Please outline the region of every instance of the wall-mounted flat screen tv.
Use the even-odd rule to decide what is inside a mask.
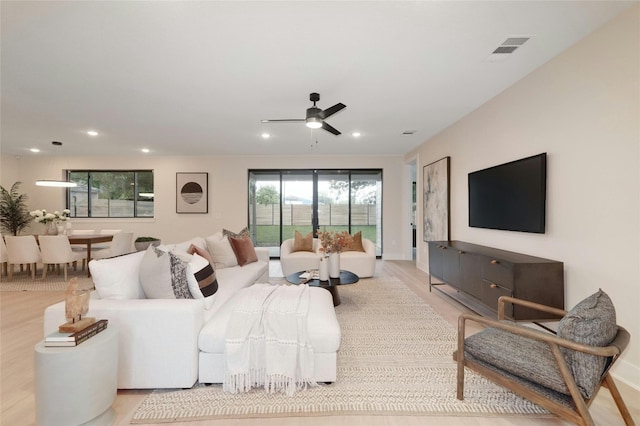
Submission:
[[[526,232],[537,233],[545,233],[546,191],[546,153],[540,154],[470,173],[468,177],[469,207],[469,226],[473,227]]]

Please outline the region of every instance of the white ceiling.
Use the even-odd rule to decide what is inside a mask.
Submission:
[[[492,98],[633,4],[627,1],[508,1],[248,2],[159,2],[1,1],[1,151],[2,155],[140,155],[140,148],[150,148],[150,155],[381,155],[404,154]],[[344,133],[338,137],[322,130],[311,131],[301,123],[261,123],[261,119],[304,118],[310,92],[320,92],[320,109],[342,102],[348,107],[326,121]],[[487,61],[491,52],[510,36],[533,37],[502,62]],[[85,135],[90,128],[101,133],[96,138]],[[51,147],[52,140],[64,142],[64,147]],[[358,140],[350,134],[356,130],[363,134]],[[268,141],[261,138],[263,131],[272,134]],[[41,148],[40,154],[29,153],[31,147]],[[401,135],[406,130],[416,130],[414,135]]]

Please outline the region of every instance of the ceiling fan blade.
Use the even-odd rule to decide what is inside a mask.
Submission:
[[[346,107],[347,106],[341,103],[337,104],[328,108],[323,111],[323,115],[325,119],[336,113],[340,111]]]
[[[265,120],[261,120],[262,123],[277,122],[304,122],[307,120],[305,119],[267,119]]]
[[[335,135],[339,135],[342,133],[330,125],[326,122],[323,122],[322,126],[322,130],[323,129]]]

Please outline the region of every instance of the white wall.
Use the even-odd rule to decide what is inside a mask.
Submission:
[[[639,92],[640,70],[640,6],[636,5],[469,115],[426,142],[406,158],[418,154],[419,186],[423,166],[445,156],[451,156],[451,238],[563,261],[565,270],[566,306],[570,308],[585,297],[601,288],[610,295],[616,307],[618,320],[632,335],[631,345],[614,374],[640,389],[640,173],[640,103]],[[536,154],[548,152],[547,199],[547,227],[545,235],[469,228],[467,178],[469,172]],[[428,270],[428,249],[419,237],[418,267]],[[416,221],[421,228],[422,217]],[[486,65],[499,67],[500,63]]]
[[[133,231],[136,236],[147,235],[159,237],[166,243],[179,242],[195,236],[206,236],[224,228],[238,230],[247,225],[248,169],[373,168],[383,168],[383,256],[386,260],[406,257],[400,231],[403,206],[402,193],[399,189],[403,183],[404,169],[402,156],[391,156],[323,157],[319,156],[299,157],[145,157],[75,157],[40,157],[36,155],[17,159],[12,157],[2,157],[1,185],[8,189],[16,180],[24,183],[19,190],[29,196],[29,209],[60,210],[64,208],[64,189],[35,187],[34,180],[61,178],[61,169],[154,169],[155,217],[151,219],[111,219],[107,220],[89,219],[72,219],[72,226],[77,229],[120,228]],[[175,198],[176,184],[176,172],[209,172],[209,214],[177,214]],[[27,232],[39,233],[43,231],[43,225],[34,223]]]

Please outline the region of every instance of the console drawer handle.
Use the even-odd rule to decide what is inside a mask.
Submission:
[[[490,263],[493,264],[499,264],[499,261],[494,259],[495,260],[491,260]]]
[[[491,286],[489,287],[494,289],[499,287],[497,284],[493,283],[492,283],[489,285]]]

